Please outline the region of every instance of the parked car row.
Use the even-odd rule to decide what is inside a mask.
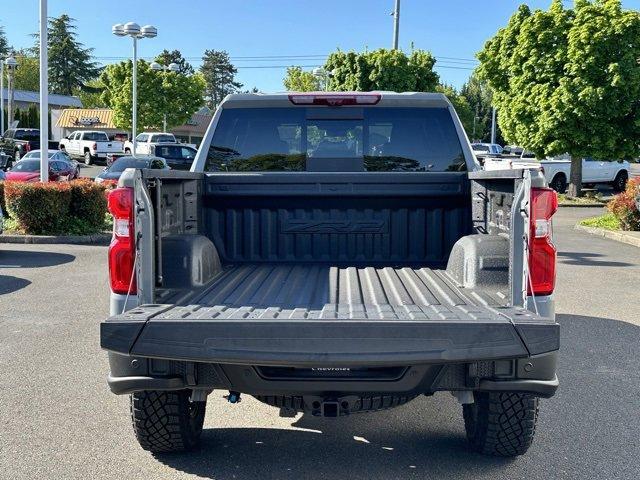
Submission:
[[[15,181],[34,182],[39,181],[41,169],[40,160],[41,150],[32,150],[21,159],[12,165],[11,169],[4,174],[4,180],[9,181]],[[49,168],[49,177],[50,181],[64,181],[73,180],[79,178],[80,170],[79,164],[70,158],[65,152],[57,150],[48,150]]]
[[[472,147],[478,161],[486,171],[513,169],[533,169],[538,168],[542,171],[549,186],[559,193],[565,192],[570,179],[571,163],[568,155],[563,155],[542,160],[536,160],[534,153],[518,146],[509,146],[503,147],[493,144],[474,143]],[[608,184],[617,192],[623,191],[629,178],[630,166],[628,161],[618,161],[600,160],[592,158],[582,158],[582,182],[584,186],[590,186],[598,184]]]

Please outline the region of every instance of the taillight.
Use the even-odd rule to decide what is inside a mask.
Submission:
[[[133,207],[133,188],[117,188],[109,192],[108,199],[108,208],[113,217],[113,235],[108,254],[111,290],[118,294],[136,294],[137,290],[134,268],[135,249]]]
[[[29,142],[28,142],[26,143],[25,144],[25,151],[27,152],[31,151],[31,146]]]
[[[558,207],[557,193],[549,188],[532,188],[531,193],[530,222],[529,249],[529,266],[530,280],[528,287],[528,295],[549,295],[554,292],[556,272],[556,249],[553,243],[552,218]]]
[[[92,147],[91,148],[92,150],[97,151],[97,143],[93,143]]]
[[[323,105],[332,106],[355,105],[376,105],[380,100],[382,95],[375,93],[306,93],[302,94],[292,94],[288,95],[289,100],[296,105]]]

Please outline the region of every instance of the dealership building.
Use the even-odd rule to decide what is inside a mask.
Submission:
[[[113,110],[104,108],[91,109],[79,108],[62,109],[54,119],[52,111],[53,138],[58,140],[67,136],[71,133],[78,130],[97,130],[104,131],[111,138],[118,136],[128,136],[128,130],[116,127],[113,120],[114,114]],[[199,145],[210,122],[212,117],[211,111],[205,107],[196,113],[183,125],[169,129],[169,132],[173,133],[180,142]]]

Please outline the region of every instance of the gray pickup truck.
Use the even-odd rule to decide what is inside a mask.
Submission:
[[[551,222],[558,200],[539,172],[523,169],[487,172],[480,170],[452,104],[441,94],[411,93],[331,93],[323,94],[241,94],[228,96],[216,112],[190,171],[126,170],[108,202],[114,218],[114,235],[109,251],[112,316],[101,324],[101,347],[109,351],[109,387],[115,394],[130,394],[133,425],[140,446],[155,453],[195,448],[202,431],[207,397],[215,390],[224,391],[230,404],[239,402],[243,393],[280,409],[280,414],[332,417],[389,409],[439,391],[451,392],[462,405],[467,436],[473,449],[488,455],[513,456],[527,452],[534,435],[539,399],[553,396],[558,386],[555,366],[560,342],[553,301],[556,261]]]

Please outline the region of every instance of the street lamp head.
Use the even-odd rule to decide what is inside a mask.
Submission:
[[[10,71],[16,69],[18,65],[18,63],[14,57],[13,56],[9,56],[5,61],[5,65]]]
[[[176,63],[170,63],[168,67],[169,71],[177,73],[180,71],[180,66]]]
[[[122,37],[122,36],[126,36],[126,33],[124,31],[124,25],[119,23],[112,26],[112,33],[117,36]]]
[[[133,37],[139,37],[141,32],[140,26],[137,23],[133,22],[129,22],[125,24],[124,23],[123,30],[124,34]]]
[[[152,62],[150,66],[152,70],[156,71],[160,71],[163,70],[163,66],[156,62]]]
[[[153,38],[157,36],[157,28],[151,25],[144,25],[140,30],[141,36],[145,38]]]

